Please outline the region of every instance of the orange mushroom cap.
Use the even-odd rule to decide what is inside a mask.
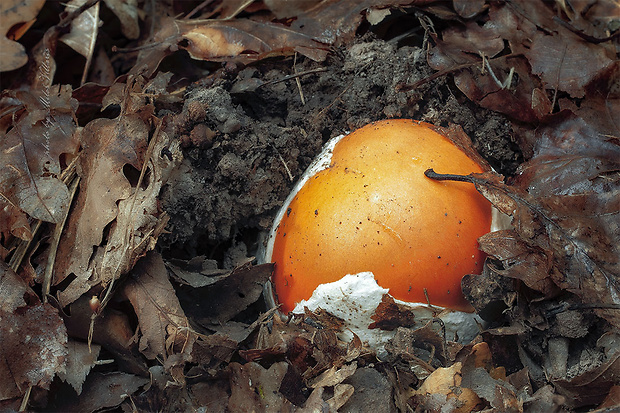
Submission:
[[[282,311],[289,312],[301,300],[310,298],[317,286],[339,280],[345,275],[368,271],[373,273],[379,286],[387,288],[394,298],[408,302],[432,304],[462,311],[471,311],[471,307],[462,294],[460,282],[465,274],[480,273],[485,256],[478,248],[477,239],[491,229],[491,204],[469,183],[431,180],[424,175],[425,170],[432,168],[439,173],[464,174],[483,171],[482,167],[471,159],[448,139],[431,129],[429,124],[400,119],[375,122],[344,136],[334,147],[330,165],[309,178],[287,206],[275,231],[271,259],[276,264],[272,280]]]

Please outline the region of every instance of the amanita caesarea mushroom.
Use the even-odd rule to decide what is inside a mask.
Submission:
[[[461,279],[465,274],[480,273],[485,256],[478,248],[477,239],[492,229],[492,206],[470,183],[432,180],[423,173],[431,168],[440,173],[463,174],[483,172],[484,168],[468,156],[450,140],[435,131],[431,125],[406,119],[396,119],[371,123],[349,134],[331,139],[297,184],[278,213],[269,236],[263,260],[276,263],[272,279],[273,292],[266,297],[280,304],[282,312],[303,312],[303,305],[313,309],[320,307],[352,323],[354,330],[363,339],[371,340],[355,328],[365,328],[372,322],[370,318],[386,291],[399,302],[416,308],[416,318],[430,317],[444,309],[445,321],[452,316],[460,327],[465,323],[475,327],[471,308],[461,292]]]

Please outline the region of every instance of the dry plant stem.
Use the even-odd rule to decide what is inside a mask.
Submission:
[[[51,241],[48,262],[45,271],[42,289],[42,299],[45,304],[48,300],[48,297],[52,283],[53,273],[57,251],[59,246],[62,233],[65,227],[66,222],[69,215],[70,208],[68,208],[61,222],[55,225],[53,236]],[[80,179],[79,177],[75,177],[69,189],[70,193],[70,200],[69,204],[70,206],[75,196]]]
[[[9,261],[9,266],[13,271],[17,271],[21,264],[33,241],[36,237],[42,225],[41,221],[37,220],[34,224],[32,229],[33,239],[29,241],[18,240],[18,244],[14,252]]]
[[[252,3],[253,3],[254,0],[246,0],[246,1],[240,4],[235,11],[225,18],[221,20],[230,20],[234,18],[235,16],[241,12]]]
[[[95,27],[91,36],[89,46],[89,51],[81,79],[80,83],[81,87],[86,81],[87,76],[91,65],[98,33],[98,27],[95,23]],[[100,4],[101,3],[97,2],[94,7],[94,17],[96,23],[99,20]]]
[[[26,411],[28,403],[32,388],[32,386],[29,386],[25,393],[18,411],[21,412]]]
[[[300,81],[299,77],[295,77],[296,84],[299,92],[301,102],[304,107],[306,103]],[[293,69],[294,67],[294,73],[297,74],[296,62],[297,60],[297,51],[294,56]]]
[[[480,62],[469,62],[471,63],[466,63],[442,70],[435,73],[410,85],[401,85],[397,86],[397,90],[404,92],[417,89],[419,87],[424,84],[451,73],[464,69],[476,66],[480,64]],[[487,62],[491,60],[492,61],[497,61],[504,60],[510,58],[522,56],[522,53],[512,53],[510,54],[491,59],[487,58]],[[500,85],[502,83],[498,81]]]
[[[583,39],[588,42],[595,44],[597,44],[605,42],[610,41],[620,36],[620,31],[617,31],[613,34],[607,37],[603,38],[598,38],[584,33],[570,24],[570,23],[563,20],[556,16],[554,16],[553,19],[554,21]]]
[[[283,78],[270,81],[264,83],[259,85],[258,88],[269,85],[278,83],[297,78],[310,74],[318,73],[327,71],[327,68],[321,67],[322,68],[317,68],[285,76]]]

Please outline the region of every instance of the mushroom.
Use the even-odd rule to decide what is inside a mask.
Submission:
[[[388,290],[391,296],[403,302],[427,304],[465,312],[473,311],[461,292],[461,279],[466,274],[481,272],[485,254],[478,249],[478,238],[491,230],[492,206],[470,183],[432,180],[423,173],[431,168],[440,173],[465,174],[484,171],[484,167],[469,157],[449,139],[436,132],[430,124],[404,119],[395,119],[371,123],[347,135],[332,139],[306,172],[283,205],[272,227],[263,260],[275,263],[272,282],[281,311],[290,312],[299,303],[310,298],[319,286],[338,281],[348,274],[372,273],[379,287]]]

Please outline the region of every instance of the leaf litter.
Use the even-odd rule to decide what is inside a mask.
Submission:
[[[188,4],[139,4],[109,1],[98,18],[94,1],[80,2],[58,22],[45,17],[64,13],[63,5],[47,2],[38,17],[39,1],[23,1],[16,27],[1,27],[11,40],[0,102],[2,215],[0,241],[3,264],[0,285],[4,304],[0,310],[0,352],[5,375],[1,404],[8,409],[94,411],[109,407],[121,410],[300,411],[396,411],[568,411],[611,407],[618,402],[620,215],[617,64],[619,20],[612,1],[512,2],[353,1],[301,2],[294,7],[279,1],[222,3],[209,1],[190,11]],[[263,285],[272,272],[272,264],[255,265],[261,237],[288,191],[326,139],[373,120],[405,116],[434,123],[463,138],[462,126],[481,155],[498,171],[473,176],[429,175],[433,178],[467,180],[512,219],[511,228],[482,236],[480,246],[488,255],[483,273],[466,275],[462,288],[485,323],[472,343],[456,344],[437,320],[423,324],[386,297],[374,317],[372,327],[396,331],[381,358],[355,335],[345,340],[340,319],[322,310],[284,317],[263,303]],[[0,11],[8,16],[19,11],[3,4]],[[25,76],[9,71],[28,64]],[[15,40],[32,53],[27,60]],[[104,26],[82,23],[102,18]]]

